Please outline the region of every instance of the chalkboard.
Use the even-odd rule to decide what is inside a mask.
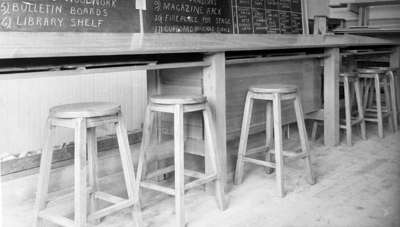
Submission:
[[[133,33],[140,32],[140,21],[139,12],[135,7],[135,0],[0,0],[0,31],[42,32],[99,32],[122,33]]]
[[[153,33],[233,33],[232,15],[231,0],[147,0],[146,4],[147,8],[144,12],[144,32]]]
[[[235,32],[241,34],[255,33],[256,34],[269,34],[273,33],[292,34],[302,34],[302,21],[301,0],[235,0],[235,2],[232,6],[234,14],[234,20]]]

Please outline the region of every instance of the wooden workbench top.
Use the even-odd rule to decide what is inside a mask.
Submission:
[[[0,35],[0,59],[15,58],[52,57],[79,56],[114,55],[149,54],[165,53],[216,52],[250,50],[287,49],[314,48],[358,46],[389,45],[400,45],[400,39],[386,39],[349,35],[258,35],[206,34],[119,34],[77,33],[42,33],[2,32]]]

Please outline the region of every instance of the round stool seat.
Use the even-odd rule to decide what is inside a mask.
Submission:
[[[339,76],[344,77],[357,77],[357,74],[355,73],[340,73]]]
[[[293,85],[283,84],[262,84],[258,85],[254,85],[249,88],[250,91],[257,93],[293,93],[297,92],[297,86]]]
[[[151,96],[150,101],[155,104],[169,105],[184,104],[200,104],[206,102],[206,97],[199,95],[154,95],[156,96]]]
[[[361,74],[382,74],[386,72],[386,70],[384,70],[377,68],[366,68],[364,69],[357,69],[357,72]]]
[[[367,67],[370,69],[376,69],[386,71],[396,71],[400,68],[394,67]]]
[[[63,118],[85,118],[105,116],[117,114],[121,108],[119,104],[106,102],[91,102],[87,103],[76,103],[57,106],[50,108],[50,114],[52,117]]]

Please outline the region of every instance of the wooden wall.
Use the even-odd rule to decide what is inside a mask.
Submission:
[[[227,136],[228,140],[237,139],[240,133],[245,97],[248,87],[255,84],[264,83],[283,83],[294,84],[299,87],[305,112],[311,112],[321,108],[321,68],[319,60],[311,60],[306,60],[284,61],[276,62],[228,65],[226,69],[226,96]],[[184,70],[164,70],[160,72],[160,87],[159,92],[163,94],[203,94],[201,69],[186,69]],[[202,138],[202,123],[200,114],[186,114],[185,119],[186,125],[185,129],[188,136],[194,138]],[[254,107],[251,132],[254,133],[265,130],[265,103],[261,101],[257,101]],[[283,111],[283,118],[285,124],[294,121],[294,112],[292,104],[289,105],[284,102]],[[164,114],[161,123],[161,129],[163,133],[172,135],[172,117]],[[186,76],[177,76],[182,74]]]
[[[227,108],[227,137],[231,139],[239,137],[240,132],[246,93],[249,86],[264,83],[274,83],[293,84],[299,87],[303,105],[304,112],[310,112],[321,108],[321,68],[318,60],[294,60],[288,61],[232,65],[228,67],[226,72],[227,76],[226,88]],[[251,130],[253,133],[265,130],[265,102],[261,101],[256,101],[254,105]],[[283,114],[282,119],[284,124],[294,121],[294,111],[292,102],[288,104],[284,102],[282,108]]]
[[[370,25],[380,25],[384,26],[395,25],[400,25],[400,5],[392,5],[390,6],[374,6],[370,7]],[[352,12],[346,8],[330,8],[329,16],[333,18],[341,18],[346,19],[346,26],[357,26],[357,19],[358,15]]]
[[[108,101],[120,103],[123,109],[129,130],[140,129],[142,123],[144,108],[146,104],[147,89],[146,82],[146,71],[136,71],[134,72],[124,72],[102,73],[78,76],[52,77],[53,76],[31,79],[2,80],[0,84],[0,104],[1,108],[0,123],[2,129],[0,131],[0,154],[4,155],[5,152],[17,154],[41,149],[43,140],[43,130],[48,111],[51,106],[75,102],[98,101]],[[72,131],[60,129],[57,134],[57,143],[58,145],[72,141]],[[100,134],[110,134],[114,131],[106,130],[99,130]]]

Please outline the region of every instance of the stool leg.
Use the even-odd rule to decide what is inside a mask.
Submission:
[[[390,129],[393,133],[395,131],[394,124],[394,120],[392,108],[391,97],[389,90],[389,85],[388,78],[385,78],[383,81],[383,86],[385,98],[385,107],[388,114],[389,112],[388,120]]]
[[[93,127],[88,129],[88,133],[87,137],[88,141],[87,150],[88,148],[88,158],[89,180],[89,186],[92,190],[89,196],[89,208],[90,214],[96,212],[97,208],[95,194],[98,190],[98,180],[97,176],[98,170],[97,160],[98,156],[97,149],[96,130],[97,129]],[[97,225],[98,221],[96,220],[92,222]]]
[[[153,111],[152,112],[149,104],[146,108],[145,112],[145,116],[143,130],[143,134],[142,139],[139,156],[138,163],[136,179],[136,184],[135,188],[136,192],[135,202],[139,203],[140,195],[140,185],[141,179],[145,177],[147,162],[146,154],[147,150],[146,150],[149,145],[152,131],[153,128],[154,118],[155,115]]]
[[[364,111],[362,107],[362,96],[360,87],[360,83],[359,79],[356,79],[354,82],[354,86],[356,97],[357,106],[358,114],[358,118],[361,119],[360,125],[361,131],[361,136],[364,141],[367,137],[366,136],[366,126],[364,118]]]
[[[315,184],[315,178],[312,169],[311,157],[310,152],[310,145],[308,140],[307,133],[305,125],[304,116],[300,98],[298,94],[297,93],[295,100],[294,99],[294,104],[296,115],[300,140],[302,149],[302,152],[306,153],[306,157],[304,158],[306,167],[307,175],[307,180],[309,184]]]
[[[205,132],[207,138],[206,140],[208,143],[208,149],[205,151],[209,153],[208,156],[210,157],[211,165],[213,172],[217,174],[217,178],[215,184],[215,191],[218,205],[221,211],[227,209],[227,202],[225,198],[224,187],[225,183],[225,179],[223,179],[223,175],[221,166],[222,166],[221,160],[218,155],[216,151],[215,130],[212,123],[212,117],[210,108],[207,103],[204,111],[203,109],[203,116],[204,120]]]
[[[381,138],[383,138],[383,125],[382,108],[381,100],[380,85],[379,76],[380,75],[376,74],[374,79],[375,83],[375,88],[376,102],[377,108],[378,132],[378,136]]]
[[[367,109],[369,94],[370,93],[371,81],[368,80],[370,79],[365,78],[364,81],[365,85],[364,90],[365,88],[364,92],[363,105],[364,112]]]
[[[373,109],[374,93],[376,93],[376,90],[374,88],[374,84],[373,86],[371,81],[371,86],[369,90],[370,90],[368,99],[367,100],[367,108],[369,108]]]
[[[352,134],[351,115],[351,110],[350,95],[350,91],[349,80],[347,76],[346,76],[342,79],[344,79],[344,89],[345,107],[345,119],[346,125],[345,123],[346,131],[346,135],[347,145],[351,146],[352,144]]]
[[[275,168],[277,183],[277,187],[279,195],[282,197],[285,195],[284,189],[284,185],[283,160],[283,154],[282,130],[281,109],[281,99],[280,94],[274,94],[273,101],[273,107],[274,127],[275,149],[275,158],[276,168]]]
[[[137,187],[135,181],[135,174],[131,152],[129,145],[129,142],[127,132],[122,114],[120,111],[118,114],[118,121],[116,124],[116,131],[121,160],[126,187],[127,192],[129,200],[133,205],[132,217],[137,227],[143,226],[141,214],[141,210],[139,200],[137,200],[138,196],[134,195],[138,193]]]
[[[312,128],[311,139],[312,141],[316,141],[317,132],[318,128],[318,123],[315,119],[313,122]]]
[[[51,168],[52,157],[53,153],[52,140],[54,130],[54,126],[52,126],[50,119],[47,119],[45,133],[45,141],[42,152],[41,156],[39,176],[37,190],[36,194],[36,198],[34,210],[34,227],[38,227],[43,226],[43,220],[38,217],[39,212],[46,207],[46,202],[48,190]]]
[[[398,118],[398,113],[396,99],[396,91],[395,84],[396,82],[392,71],[389,71],[389,75],[390,83],[389,81],[390,87],[391,101],[393,121],[394,125],[394,130],[397,131],[398,131],[398,121],[397,116]]]
[[[234,184],[240,184],[242,181],[244,169],[244,163],[243,159],[246,153],[247,147],[247,142],[248,138],[252,112],[253,107],[253,103],[254,101],[250,92],[248,92],[246,98],[243,117],[242,124],[240,139],[239,144],[238,154],[236,167],[235,171],[235,175]]]
[[[268,150],[267,150],[265,158],[265,161],[270,162],[271,160],[271,156],[272,154],[268,151],[271,149],[273,136],[273,118],[272,107],[272,103],[271,101],[267,101],[266,106],[266,146]],[[271,174],[273,172],[273,168],[265,167],[265,170],[267,174]]]
[[[174,116],[174,154],[175,176],[175,200],[176,222],[176,226],[181,227],[185,227],[185,221],[184,198],[184,122],[183,118],[184,116],[183,109],[183,105],[175,105]]]
[[[87,225],[87,176],[86,153],[87,131],[86,122],[86,118],[80,118],[76,120],[75,133],[75,138],[74,169],[74,221],[76,227],[83,227]]]

